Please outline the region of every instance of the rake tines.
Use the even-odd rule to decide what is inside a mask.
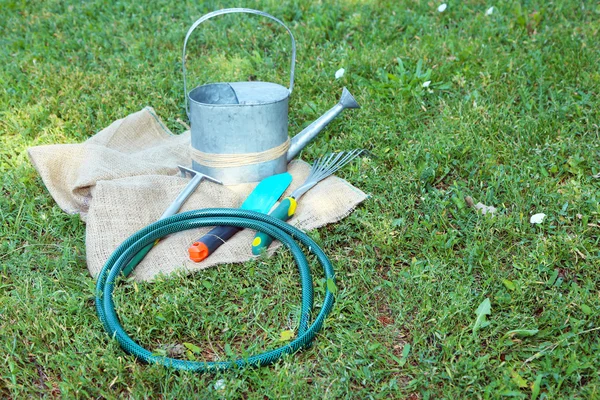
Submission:
[[[344,151],[321,157],[314,162],[309,175],[306,181],[309,182],[318,182],[330,176],[350,162],[364,151],[361,149],[355,149],[349,152]]]

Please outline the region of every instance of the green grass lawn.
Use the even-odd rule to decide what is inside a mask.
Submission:
[[[185,120],[180,56],[184,34],[195,19],[212,10],[239,5],[230,1],[183,2],[25,1],[2,0],[0,19],[0,217],[0,397],[17,399],[39,396],[71,398],[357,398],[600,398],[600,179],[593,176],[600,173],[600,5],[594,1],[452,1],[442,14],[436,2],[385,1],[295,2],[255,1],[243,5],[269,12],[287,22],[298,40],[297,80],[290,104],[290,132],[297,132],[337,101],[343,85],[350,89],[364,108],[341,116],[301,154],[307,162],[328,151],[365,147],[374,155],[344,169],[339,175],[372,196],[351,215],[339,223],[311,232],[335,264],[338,290],[335,308],[311,348],[264,368],[198,375],[138,363],[105,335],[93,307],[94,284],[85,267],[85,224],[76,216],[64,214],[51,198],[26,155],[28,146],[81,142],[115,120],[151,105],[175,133],[185,130],[177,119]],[[194,275],[165,278],[152,283],[121,282],[116,295],[124,326],[145,347],[160,350],[190,342],[201,349],[185,357],[212,360],[279,347],[281,331],[295,329],[300,301],[299,285],[291,257],[284,252],[271,259],[221,266]],[[287,84],[289,46],[287,37],[271,23],[253,17],[234,16],[217,19],[191,39],[189,57],[191,85],[211,81],[259,79]],[[495,216],[481,216],[467,204],[466,197],[497,208]],[[324,283],[315,265],[316,304],[323,300]],[[546,213],[542,225],[529,224],[531,214]],[[489,315],[475,313],[488,303],[492,306]],[[346,75],[336,81],[333,73],[343,66]]]

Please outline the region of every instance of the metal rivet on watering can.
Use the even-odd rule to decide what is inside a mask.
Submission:
[[[183,48],[183,72],[186,109],[191,124],[191,150],[193,169],[220,180],[225,184],[233,184],[260,181],[266,177],[286,171],[288,162],[334,118],[345,108],[358,108],[359,106],[345,87],[340,102],[324,114],[292,139],[288,138],[288,100],[293,89],[296,46],[292,33],[282,21],[264,12],[245,8],[233,8],[220,10],[204,15],[191,26],[186,35]],[[205,84],[197,87],[188,93],[187,88],[185,63],[187,42],[192,32],[203,22],[216,16],[230,13],[244,13],[260,15],[275,21],[284,27],[290,35],[292,46],[290,80],[289,89],[272,82],[241,82]]]

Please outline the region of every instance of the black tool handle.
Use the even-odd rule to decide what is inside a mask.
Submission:
[[[196,262],[199,262],[203,260],[211,254],[235,234],[244,229],[231,226],[217,226],[193,243],[189,250],[190,259]]]

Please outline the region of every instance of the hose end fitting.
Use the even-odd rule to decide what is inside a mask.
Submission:
[[[205,243],[199,242],[194,242],[189,248],[188,250],[190,259],[195,262],[200,262],[206,258],[207,258],[209,254],[209,250]]]

